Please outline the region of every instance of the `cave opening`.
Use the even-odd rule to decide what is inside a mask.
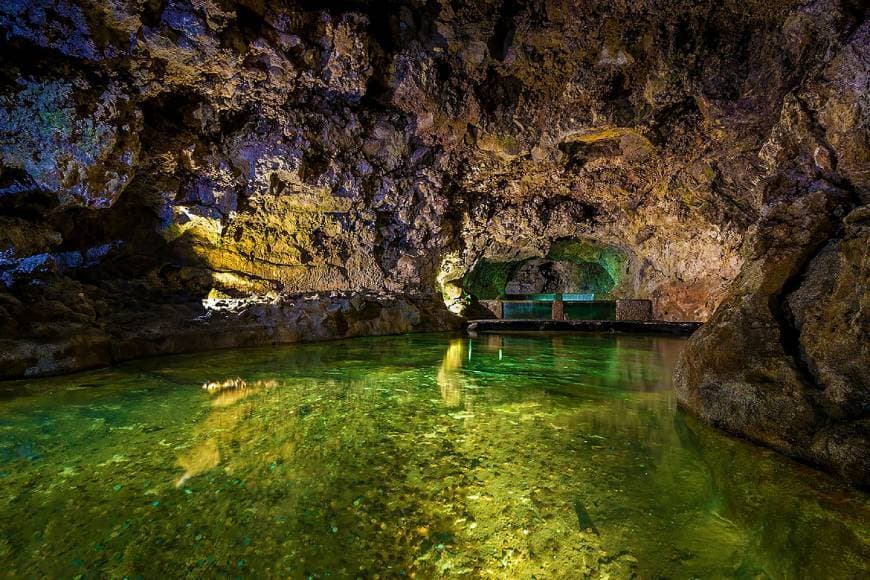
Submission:
[[[587,239],[564,238],[553,242],[546,251],[535,255],[514,255],[510,257],[480,257],[467,271],[459,272],[454,269],[455,264],[448,258],[442,266],[444,272],[453,271],[453,276],[443,274],[439,282],[443,298],[449,309],[470,318],[481,317],[512,318],[612,320],[616,315],[616,299],[631,298],[626,288],[630,264],[629,255],[619,247]]]
[[[627,257],[622,249],[585,240],[563,239],[553,243],[545,256],[532,256],[511,260],[481,258],[457,283],[471,301],[502,299],[514,297],[544,294],[564,294],[591,295],[600,299],[610,299],[625,276]]]

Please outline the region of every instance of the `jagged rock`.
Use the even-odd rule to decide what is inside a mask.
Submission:
[[[860,483],[866,477],[868,462],[867,447],[821,451],[826,444],[819,437],[841,437],[850,431],[851,420],[835,435],[830,433],[837,416],[824,413],[818,391],[821,387],[811,376],[795,336],[801,330],[794,327],[788,305],[795,284],[808,284],[802,278],[819,245],[824,245],[839,227],[836,214],[847,202],[843,191],[830,188],[820,188],[802,196],[798,200],[784,199],[768,207],[767,216],[758,226],[758,235],[746,248],[749,256],[732,290],[707,323],[690,341],[677,368],[675,384],[680,403],[703,419],[725,429],[777,448],[782,451],[842,472]],[[854,334],[840,336],[838,346],[849,350],[861,348]]]
[[[21,77],[17,79],[18,90],[8,95],[0,110],[0,161],[7,169],[24,171],[35,188],[56,193],[61,204],[78,204],[102,209],[112,205],[127,185],[135,169],[139,148],[137,131],[140,117],[119,83],[111,83],[101,91],[80,77],[70,79],[52,78],[41,81]],[[77,107],[86,107],[89,113],[83,114]]]
[[[761,218],[750,230],[744,249],[744,265],[732,288],[703,329],[692,338],[678,365],[675,380],[679,403],[706,421],[832,471],[861,486],[870,486],[870,429],[867,343],[870,335],[867,313],[867,207],[850,210],[863,195],[863,185],[842,180],[845,189],[830,183],[832,163],[818,163],[819,149],[839,151],[838,157],[861,158],[868,154],[867,139],[870,129],[865,108],[840,118],[839,134],[849,134],[849,144],[844,152],[842,140],[828,149],[821,126],[832,123],[816,111],[828,111],[865,98],[865,81],[839,84],[842,91],[827,93],[825,84],[810,84],[802,97],[791,95],[785,100],[779,121],[759,155],[767,165],[768,177],[757,194],[763,202]],[[866,23],[855,32],[836,61],[854,53],[858,41],[866,54]],[[866,80],[870,68],[866,60],[844,76]],[[828,94],[828,102],[806,96]]]

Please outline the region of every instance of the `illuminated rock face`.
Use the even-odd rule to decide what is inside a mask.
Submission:
[[[785,99],[779,118],[760,154],[768,170],[760,184],[761,212],[744,245],[744,267],[715,314],[693,338],[678,365],[675,384],[680,402],[689,410],[712,423],[838,473],[858,485],[870,486],[870,327],[870,306],[867,289],[870,284],[870,181],[868,177],[868,108],[870,23],[864,22],[851,33],[816,81],[809,82]],[[853,160],[857,156],[865,160],[860,170]],[[834,166],[828,160],[841,160]]]
[[[854,402],[842,359],[814,348],[812,336],[865,338],[863,289],[849,284],[860,279],[862,259],[844,237],[864,222],[841,220],[868,200],[867,28],[862,4],[851,0],[585,1],[471,1],[250,2],[37,0],[0,5],[0,34],[5,60],[0,79],[0,327],[2,338],[38,351],[91,336],[128,336],[143,314],[162,320],[204,316],[200,301],[210,296],[239,298],[337,292],[442,298],[458,309],[469,297],[461,282],[481,264],[543,259],[569,239],[625,255],[613,294],[652,300],[657,318],[704,321],[723,304],[688,353],[680,384],[685,404],[700,414],[714,413],[697,395],[699,387],[723,384],[737,362],[712,364],[726,344],[781,344],[760,328],[798,328],[772,358],[808,358],[797,366],[832,385],[831,398]],[[824,281],[835,299],[811,299],[821,286],[800,282],[836,262],[838,276]],[[68,370],[100,361],[86,357],[33,372]],[[828,317],[837,314],[851,330],[842,334]],[[745,357],[761,356],[754,346],[745,346]]]

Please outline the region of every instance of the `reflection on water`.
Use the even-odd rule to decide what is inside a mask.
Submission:
[[[204,383],[202,389],[211,395],[211,406],[215,409],[195,430],[203,436],[194,438],[200,441],[196,446],[180,455],[177,464],[185,470],[175,483],[175,487],[181,487],[191,478],[217,467],[221,462],[221,448],[225,448],[236,426],[250,413],[250,407],[241,405],[240,402],[259,391],[277,386],[277,380],[261,380],[249,382],[237,377],[232,379]]]
[[[464,378],[461,370],[465,360],[467,351],[466,347],[467,339],[454,338],[450,341],[436,377],[444,404],[448,407],[456,407],[461,403],[464,384]]]
[[[672,338],[554,335],[527,336],[485,335],[475,339],[422,334],[150,360],[85,375],[3,385],[19,395],[0,400],[0,563],[10,576],[133,576],[429,577],[737,577],[742,578],[867,577],[870,501],[820,474],[710,430],[677,411],[670,387],[670,372],[683,342]]]

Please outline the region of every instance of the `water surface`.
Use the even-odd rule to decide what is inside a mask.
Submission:
[[[486,336],[474,340],[443,335],[418,335],[223,352],[148,360],[98,372],[0,386],[0,574],[25,577],[283,577],[304,578],[483,577],[506,578],[846,578],[868,577],[870,501],[822,474],[709,429],[676,410],[670,374],[683,342],[673,338],[580,335]]]

